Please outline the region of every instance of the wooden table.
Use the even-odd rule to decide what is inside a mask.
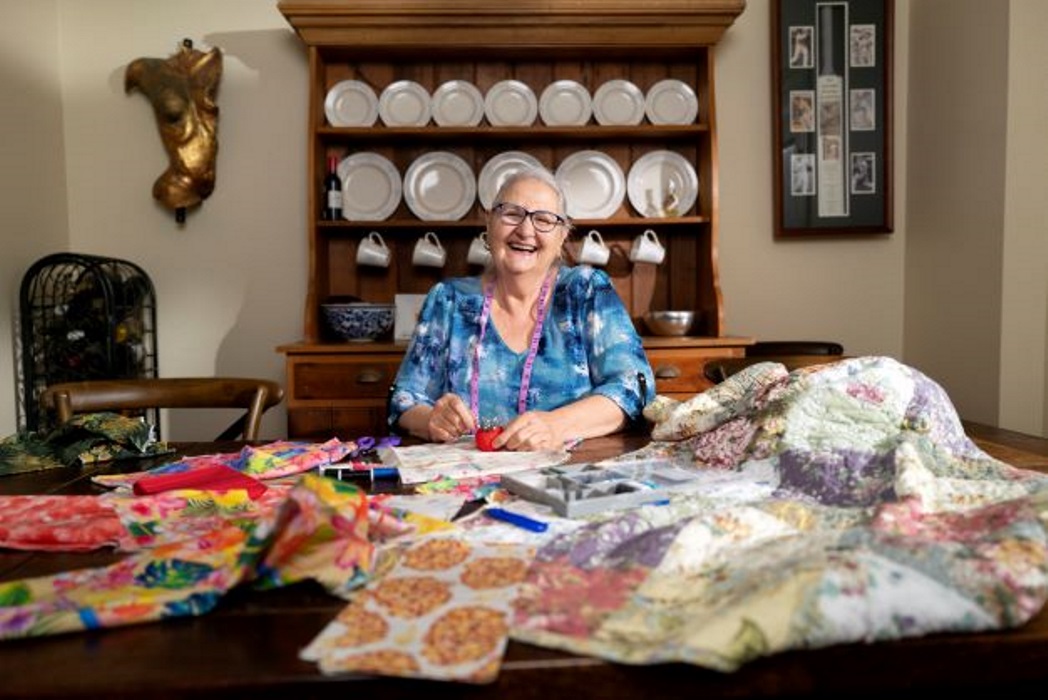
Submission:
[[[732,675],[683,664],[625,666],[510,641],[498,681],[486,686],[359,676],[323,677],[314,664],[298,660],[298,653],[346,603],[309,583],[267,592],[234,590],[208,615],[121,628],[0,642],[0,698],[127,698],[278,697],[296,700],[315,697],[419,699],[421,695],[440,692],[442,697],[576,699],[693,697],[697,699],[755,697],[926,697],[934,691],[984,692],[995,698],[1020,693],[1043,695],[1048,685],[1048,608],[1021,629],[983,634],[944,634],[887,643],[842,645],[817,650],[789,652],[752,662]],[[969,434],[988,452],[1019,467],[1048,471],[1048,440],[968,423]],[[0,580],[6,581],[75,567],[100,565],[118,558],[113,553],[67,554],[24,553],[0,550]],[[58,470],[0,478],[0,493],[99,493],[86,471]],[[638,447],[643,437],[617,436],[587,441],[576,454],[576,461],[595,460]],[[186,454],[229,451],[213,443],[185,445]]]

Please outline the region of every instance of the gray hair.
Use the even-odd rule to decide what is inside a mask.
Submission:
[[[555,212],[564,217],[567,223],[566,224],[569,234],[574,227],[567,213],[567,198],[565,193],[553,173],[545,167],[536,166],[527,168],[511,173],[501,184],[495,196],[493,205],[503,201],[503,196],[511,187],[520,182],[529,180],[538,181],[547,185],[557,196],[559,212]]]

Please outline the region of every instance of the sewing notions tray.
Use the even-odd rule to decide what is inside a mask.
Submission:
[[[533,501],[549,505],[562,517],[579,517],[605,511],[661,502],[668,498],[668,492],[686,487],[697,478],[696,474],[665,461],[658,460],[605,466],[590,463],[555,466],[503,475],[500,485],[513,493]]]

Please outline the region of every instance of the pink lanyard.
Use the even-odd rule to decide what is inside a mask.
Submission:
[[[535,326],[533,330],[526,359],[523,368],[517,408],[519,414],[525,413],[528,393],[533,366],[541,337],[549,299],[551,276],[547,274],[540,291],[538,313]],[[484,300],[480,320],[480,330],[473,356],[470,390],[471,411],[479,427],[479,385],[480,353],[490,316],[495,283],[491,282],[486,286]]]

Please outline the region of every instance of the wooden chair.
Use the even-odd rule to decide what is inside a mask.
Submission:
[[[107,411],[120,412],[154,410],[165,408],[241,408],[246,412],[215,439],[232,440],[239,436],[249,441],[258,439],[262,415],[270,408],[280,403],[284,394],[282,387],[274,381],[251,378],[223,377],[179,377],[80,381],[51,385],[42,392],[41,399],[45,410],[53,411],[59,424],[67,422],[74,414]]]
[[[728,377],[746,367],[761,362],[769,361],[781,363],[790,371],[803,367],[832,362],[845,358],[842,344],[831,341],[758,341],[747,348],[745,357],[717,359],[706,363],[703,368],[704,376],[713,383],[719,383]]]

